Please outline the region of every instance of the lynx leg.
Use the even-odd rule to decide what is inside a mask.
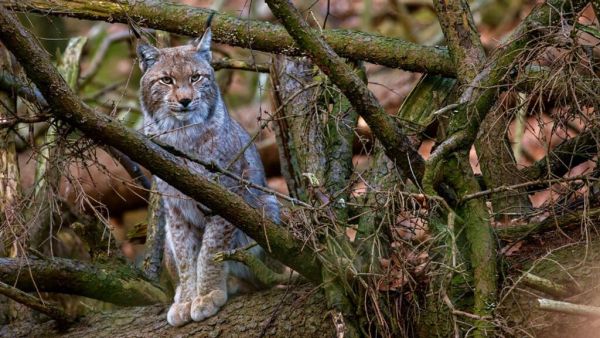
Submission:
[[[235,229],[234,226],[220,217],[216,216],[209,221],[206,226],[201,249],[198,257],[197,278],[197,295],[192,303],[191,312],[191,316],[194,321],[200,321],[217,313],[220,308],[227,302],[227,269],[225,264],[221,262],[215,262],[213,258],[216,253],[227,250]]]
[[[200,250],[201,242],[201,234],[196,228],[179,217],[170,217],[167,221],[167,243],[172,253],[177,268],[179,281],[173,303],[168,311],[167,318],[168,323],[173,326],[180,326],[191,321],[191,304],[196,295],[196,259]]]

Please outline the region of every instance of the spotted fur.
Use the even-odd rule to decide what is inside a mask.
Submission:
[[[139,45],[137,50],[143,75],[141,81],[141,104],[145,119],[144,132],[148,135],[186,152],[198,154],[205,160],[226,168],[234,157],[251,139],[245,130],[230,117],[221,96],[210,61],[211,32],[209,27],[198,43],[178,47],[159,49],[146,44]],[[179,281],[173,303],[167,315],[168,323],[176,327],[192,320],[200,321],[215,314],[225,303],[229,295],[236,292],[240,287],[235,278],[255,287],[259,286],[245,266],[238,263],[217,263],[212,259],[215,253],[247,245],[251,240],[241,231],[219,216],[205,215],[197,203],[159,178],[157,190],[164,196],[167,219],[167,245],[176,266]],[[278,221],[279,213],[277,202],[274,197],[244,186],[228,177],[214,175],[198,164],[182,159],[185,164],[199,174],[217,180],[221,185],[242,196],[253,207],[262,209],[273,221]],[[256,148],[252,145],[228,169],[256,184],[266,186],[264,170]],[[254,254],[264,255],[260,247],[255,247]]]

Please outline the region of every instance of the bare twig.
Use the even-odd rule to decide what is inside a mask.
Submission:
[[[82,87],[86,85],[97,73],[99,70],[101,65],[105,58],[109,48],[112,44],[130,39],[132,37],[132,33],[128,31],[120,31],[110,35],[103,40],[95,54],[89,66],[86,71],[82,72],[81,76],[79,80],[79,86]]]
[[[600,318],[600,307],[585,305],[575,304],[561,301],[557,301],[548,299],[541,298],[538,299],[539,307],[541,310],[566,314],[588,317],[596,318]]]
[[[59,325],[66,325],[74,321],[74,319],[66,314],[62,309],[45,303],[41,300],[30,295],[1,281],[0,282],[0,294],[10,298],[17,302],[42,313],[56,320]]]
[[[578,176],[558,178],[555,179],[531,181],[513,185],[502,186],[491,189],[485,190],[463,196],[460,200],[462,202],[472,199],[482,197],[494,193],[515,190],[526,187],[535,186],[540,186],[544,185],[546,186],[553,184],[580,180],[583,181],[598,181],[598,179],[591,177],[587,175],[578,175]]]

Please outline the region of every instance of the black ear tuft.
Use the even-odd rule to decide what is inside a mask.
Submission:
[[[202,37],[196,45],[196,48],[198,56],[205,59],[210,62],[212,58],[212,54],[210,49],[211,47],[212,36],[211,25],[215,12],[212,12],[208,17],[206,25],[206,29]]]
[[[148,44],[139,44],[137,47],[137,53],[140,60],[140,67],[143,73],[147,70],[158,60],[159,54],[159,50],[155,47]]]

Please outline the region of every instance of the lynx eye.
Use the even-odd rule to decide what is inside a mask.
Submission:
[[[160,81],[163,83],[169,85],[174,83],[172,82],[174,82],[172,78],[167,76],[168,77],[164,77],[160,78]]]
[[[197,82],[201,77],[201,75],[199,74],[195,74],[190,77],[190,81],[193,83]]]

